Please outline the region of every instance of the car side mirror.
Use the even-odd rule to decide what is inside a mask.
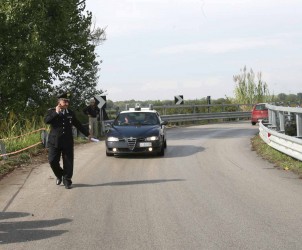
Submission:
[[[110,123],[105,123],[105,132],[108,132],[113,125],[113,122],[108,122]]]
[[[168,121],[161,121],[161,125],[167,125],[168,123]]]

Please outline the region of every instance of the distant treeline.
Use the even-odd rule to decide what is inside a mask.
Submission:
[[[287,106],[301,106],[302,102],[302,93],[293,94],[289,94],[281,93],[272,98],[274,104],[282,105]]]
[[[127,104],[130,107],[134,107],[136,103],[138,103],[143,107],[147,107],[151,104],[154,106],[158,106],[173,105],[175,104],[174,100],[147,100],[143,101],[137,100],[131,99],[133,100],[118,101],[114,102],[110,101],[107,102],[107,108],[110,109],[119,108],[120,110],[124,110]],[[208,101],[206,97],[199,99],[194,99],[184,100],[184,104],[187,105],[203,105],[208,103]],[[217,99],[211,99],[211,104],[232,104],[232,99],[228,98],[221,98]]]
[[[175,104],[173,100],[145,100],[145,101],[130,99],[132,100],[118,101],[114,101],[108,100],[106,109],[108,112],[110,118],[114,118],[117,113],[126,109],[126,105],[129,107],[134,107],[138,103],[143,107],[147,107],[151,104],[154,106],[171,106]],[[281,94],[269,96],[272,101],[270,103],[278,105],[289,106],[301,106],[302,102],[302,93],[294,94],[289,94],[279,93]],[[247,105],[241,105],[238,110],[238,106],[222,107],[223,106],[212,107],[209,109],[206,107],[196,107],[194,110],[196,112],[222,112],[243,111],[247,111],[251,110],[251,104]],[[239,103],[236,99],[227,97],[225,98],[211,99],[210,104],[213,105],[219,105],[226,104],[224,105],[239,104],[249,104],[247,103]],[[192,99],[184,100],[184,105],[207,105],[208,101],[207,97],[199,99]],[[174,114],[180,112],[181,104],[178,109],[167,109],[165,114]],[[182,108],[180,113],[192,113],[193,109],[191,108]],[[162,109],[157,109],[161,112],[162,112]]]
[[[132,100],[118,101],[114,102],[110,100],[107,101],[107,109],[117,109],[124,110],[127,104],[130,107],[134,107],[136,103],[140,103],[142,107],[148,107],[150,103],[154,106],[175,105],[174,100],[147,100],[143,101],[131,99]],[[274,104],[289,106],[288,105],[294,106],[302,104],[302,93],[290,94],[281,93],[277,95],[270,95],[271,103]],[[225,98],[211,99],[211,104],[215,105],[216,104],[246,104],[244,103],[238,103],[237,99],[227,97]],[[199,99],[192,99],[184,100],[184,105],[205,105],[209,103],[206,97]]]

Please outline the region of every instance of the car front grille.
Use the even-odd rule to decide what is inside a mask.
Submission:
[[[129,138],[126,138],[126,141],[130,150],[133,150],[135,148],[136,144],[136,138],[131,138],[133,137]]]

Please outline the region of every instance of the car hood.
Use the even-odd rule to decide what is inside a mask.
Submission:
[[[108,138],[109,136],[121,138],[126,137],[132,137],[137,138],[153,136],[158,136],[159,134],[160,127],[158,126],[150,125],[145,125],[141,126],[114,126],[108,131],[107,136]]]

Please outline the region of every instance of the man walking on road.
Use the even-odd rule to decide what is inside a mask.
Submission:
[[[58,103],[56,107],[49,109],[44,121],[52,126],[48,138],[48,145],[49,149],[48,154],[48,159],[51,167],[56,177],[56,184],[60,185],[63,180],[66,190],[71,188],[73,172],[74,148],[74,143],[72,130],[72,126],[74,126],[82,133],[90,138],[90,134],[81,124],[77,119],[73,111],[69,109],[68,110],[69,104],[68,94],[64,93],[58,97]],[[63,161],[63,169],[60,165],[60,160],[61,154]]]
[[[95,100],[96,99],[92,98],[90,100],[90,105],[88,106],[83,110],[84,114],[88,115],[89,119],[89,131],[91,135],[95,138],[99,137],[98,136],[98,122],[100,114],[100,110],[96,104]]]

